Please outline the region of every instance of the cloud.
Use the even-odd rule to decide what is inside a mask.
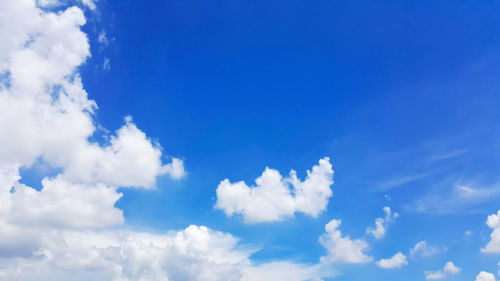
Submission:
[[[425,274],[425,279],[428,280],[437,280],[442,279],[446,277],[446,275],[443,271],[439,270],[440,271],[426,271]]]
[[[106,35],[106,33],[104,30],[100,32],[98,38],[98,42],[104,46],[108,46],[109,45],[109,41]]]
[[[286,281],[320,280],[317,276],[332,277],[336,275],[331,269],[328,270],[320,265],[303,265],[286,262],[273,262],[253,267],[249,267],[244,270],[244,277],[240,280],[245,281],[259,281],[263,280]]]
[[[380,267],[386,269],[399,268],[403,266],[408,264],[406,256],[404,255],[400,252],[398,252],[392,257],[387,259],[383,259],[379,260],[376,264]]]
[[[330,186],[333,184],[333,171],[328,156],[319,161],[318,165],[313,166],[312,171],[307,170],[307,178],[303,181],[298,180],[295,170],[291,171],[289,177],[283,178],[279,172],[273,169],[266,168],[262,175],[255,180],[256,186],[249,187],[247,184],[241,181],[233,184],[227,179],[223,180],[219,185],[217,189],[217,201],[215,205],[216,209],[224,210],[227,216],[231,216],[234,214],[242,214],[245,222],[250,223],[269,222],[282,220],[288,217],[293,217],[296,212],[301,212],[314,217],[325,210],[332,193]],[[290,184],[293,188],[291,191]]]
[[[192,225],[183,230],[161,234],[133,232],[123,230],[98,232],[94,231],[65,231],[54,234],[42,233],[51,238],[43,242],[31,258],[15,259],[9,259],[9,271],[13,278],[8,280],[112,280],[116,281],[153,280],[239,280],[243,275],[243,269],[252,266],[248,258],[253,251],[238,246],[238,240],[231,235],[211,230],[203,226],[196,226]]]
[[[82,8],[75,7],[64,8],[62,2],[49,0],[42,1],[21,0],[17,1],[0,1],[0,36],[3,40],[0,49],[0,203],[0,280],[44,281],[83,280],[109,281],[242,280],[266,280],[293,273],[295,280],[302,278],[315,279],[335,275],[320,264],[312,265],[281,261],[256,265],[249,259],[255,249],[240,244],[237,237],[202,226],[191,225],[184,229],[160,234],[134,231],[124,226],[123,211],[114,206],[122,196],[119,187],[153,188],[159,175],[168,175],[177,180],[185,175],[183,160],[173,157],[169,163],[164,163],[163,149],[136,126],[131,117],[126,117],[122,126],[112,134],[105,134],[102,142],[91,141],[96,134],[96,125],[94,118],[98,105],[87,97],[77,70],[90,55],[87,35],[80,30],[86,21]],[[55,173],[43,178],[40,189],[36,189],[20,182],[20,168],[27,168],[40,161]],[[309,209],[325,191],[306,186],[295,178],[297,204],[299,209],[315,213]],[[310,175],[308,184],[324,186],[321,175],[324,166],[319,165]],[[41,9],[37,4],[59,6],[57,12]],[[83,0],[84,4],[95,10],[95,1]]]
[[[9,42],[0,46],[0,73],[7,73],[9,78],[0,89],[0,145],[0,169],[4,171],[17,167],[29,167],[36,159],[41,159],[53,167],[63,169],[63,177],[71,181],[86,183],[101,183],[114,186],[131,186],[149,188],[153,187],[157,175],[169,174],[176,178],[180,177],[179,173],[173,175],[168,165],[164,165],[161,160],[162,150],[159,144],[153,142],[127,117],[125,123],[114,135],[108,136],[110,141],[106,144],[98,144],[88,139],[96,133],[93,117],[97,108],[96,103],[88,98],[76,69],[90,56],[87,36],[79,29],[86,22],[83,12],[78,7],[71,7],[57,13],[43,11],[36,7],[35,1],[2,1],[0,8],[5,11],[0,18],[0,35]]]
[[[439,188],[417,200],[409,206],[409,209],[419,213],[438,215],[468,212],[472,211],[472,208],[476,207],[485,202],[490,202],[499,198],[500,196],[500,190],[497,183],[491,186],[481,187],[476,187],[474,183],[468,183],[456,182],[452,183],[448,182],[443,182],[440,186],[452,185],[451,189],[447,190],[443,190]]]
[[[81,0],[83,4],[89,8],[89,9],[93,10],[97,9],[96,8],[95,2],[98,0]]]
[[[407,184],[415,181],[419,180],[428,176],[428,174],[419,174],[417,175],[411,175],[394,178],[388,181],[382,182],[378,185],[380,186],[378,190],[381,191],[387,191]]]
[[[425,241],[421,241],[417,243],[416,243],[414,247],[410,250],[410,256],[413,257],[428,257],[438,253],[439,251],[438,247],[431,246]]]
[[[448,274],[457,274],[461,272],[461,269],[454,264],[453,262],[449,261],[444,265],[443,269],[441,269],[437,271],[426,271],[425,274],[425,279],[428,280],[435,280],[442,279],[448,276]]]
[[[496,281],[495,276],[491,273],[483,271],[481,271],[476,277],[475,281]]]
[[[103,62],[102,69],[105,71],[109,71],[111,69],[110,60],[110,59],[106,57]]]
[[[492,214],[487,217],[487,219],[486,223],[489,227],[493,229],[493,230],[490,236],[491,238],[487,245],[483,248],[481,250],[482,252],[487,253],[500,253],[500,209],[496,214]]]
[[[375,228],[367,228],[366,232],[373,235],[376,239],[380,239],[384,237],[389,223],[396,219],[399,215],[398,213],[395,213],[391,215],[391,211],[390,207],[384,207],[383,209],[385,214],[385,218],[376,218],[375,221]]]
[[[326,233],[321,236],[319,240],[321,244],[328,252],[327,256],[320,257],[320,261],[323,263],[364,263],[371,262],[372,258],[364,253],[364,252],[368,247],[367,241],[360,239],[351,240],[348,236],[342,236],[341,230],[337,230],[341,224],[341,220],[337,220],[333,219],[325,227]]]

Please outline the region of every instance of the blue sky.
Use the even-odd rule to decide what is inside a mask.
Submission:
[[[168,233],[196,225],[237,236],[242,247],[259,249],[247,258],[256,267],[279,261],[310,265],[319,264],[335,272],[336,276],[318,276],[325,280],[425,280],[430,271],[441,271],[443,280],[474,280],[480,271],[499,272],[500,249],[483,251],[488,243],[497,244],[489,235],[500,226],[487,226],[486,219],[500,209],[500,133],[497,128],[500,121],[500,68],[499,3],[494,1],[296,1],[88,1],[39,4],[45,13],[60,12],[75,4],[82,10],[87,22],[80,27],[88,38],[90,57],[82,53],[82,63],[70,66],[81,76],[83,88],[98,107],[89,119],[96,129],[82,138],[104,148],[118,138],[120,128],[138,128],[147,135],[148,152],[154,158],[160,153],[158,170],[150,178],[130,179],[131,185],[124,178],[141,168],[124,166],[111,174],[88,180],[71,171],[84,167],[52,156],[48,147],[33,156],[34,161],[20,162],[19,182],[42,192],[41,178],[62,178],[70,183],[103,184],[122,194],[112,210],[123,210],[123,220],[117,228],[154,233]],[[329,157],[334,171],[333,196],[327,196],[327,204],[314,216],[300,208],[277,220],[250,223],[243,218],[249,208],[228,216],[223,208],[217,208],[219,184],[225,179],[252,186],[267,166],[285,177],[293,168],[301,181],[305,181],[307,173],[323,157]],[[319,262],[329,250],[317,240],[325,233],[325,226],[333,219],[342,220],[339,231],[352,240],[359,239],[367,244],[364,254],[372,259],[368,262]],[[367,232],[378,217],[384,220],[384,207],[399,215],[383,221],[384,235],[379,239]],[[405,256],[405,263],[393,268],[380,267],[379,260],[392,258],[399,251]],[[160,170],[174,159],[182,161],[182,174]],[[411,254],[411,249],[420,241],[426,241],[428,254]],[[15,67],[0,69],[14,78],[11,92],[15,93]],[[460,268],[459,272],[442,269],[448,261]],[[0,258],[0,269],[10,261]],[[132,123],[124,122],[126,116],[132,116]],[[135,158],[118,158],[124,161],[134,162]]]

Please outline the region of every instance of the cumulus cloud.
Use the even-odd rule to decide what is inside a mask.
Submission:
[[[80,30],[86,21],[82,8],[63,6],[66,1],[48,0],[21,0],[17,1],[0,1],[0,99],[0,203],[0,280],[44,281],[83,280],[141,281],[210,280],[267,280],[293,273],[289,280],[314,279],[332,276],[332,272],[324,269],[321,264],[309,265],[283,261],[256,265],[249,258],[255,250],[241,245],[236,237],[201,226],[192,225],[184,229],[160,234],[134,231],[124,227],[123,212],[114,205],[122,196],[119,187],[153,188],[158,175],[168,175],[177,180],[185,175],[183,161],[173,157],[169,163],[164,163],[163,149],[136,126],[131,117],[126,117],[123,125],[115,132],[104,136],[104,141],[99,143],[90,140],[96,134],[95,113],[98,105],[87,96],[78,73],[78,68],[90,55],[87,35]],[[305,182],[300,182],[295,178],[288,179],[296,188],[294,198],[297,209],[314,215],[318,212],[310,204],[318,204],[327,192],[324,205],[332,192],[324,181],[331,180],[331,165],[327,161],[314,169]],[[37,189],[21,183],[20,168],[28,168],[40,160],[56,173],[41,180],[41,188]],[[96,9],[94,0],[81,0],[90,9]],[[57,6],[57,9],[46,10],[42,7]]]
[[[500,209],[496,214],[492,214],[487,217],[487,219],[486,223],[489,227],[493,229],[493,230],[490,236],[491,238],[487,245],[482,249],[481,250],[482,252],[489,253],[500,253]]]
[[[461,269],[454,264],[453,262],[449,261],[444,265],[443,269],[442,269],[435,271],[426,271],[425,274],[425,279],[428,280],[437,280],[442,279],[448,276],[448,274],[457,274],[461,272]]]
[[[325,227],[326,233],[321,236],[319,240],[321,244],[328,251],[327,255],[320,258],[321,263],[364,263],[371,262],[372,258],[364,253],[364,252],[368,247],[367,241],[360,239],[351,240],[349,236],[343,236],[340,230],[338,229],[341,224],[341,220],[337,220],[333,219]]]
[[[380,239],[384,237],[386,233],[388,226],[389,223],[396,219],[399,215],[398,213],[391,214],[391,210],[390,207],[384,207],[383,210],[385,214],[385,217],[381,218],[376,218],[375,221],[375,227],[373,228],[369,227],[366,231],[368,234],[372,234],[376,239]]]
[[[110,143],[102,145],[88,140],[96,131],[93,119],[93,115],[97,107],[96,103],[88,98],[76,69],[90,56],[87,36],[79,29],[86,21],[82,11],[76,7],[71,7],[59,12],[44,12],[37,7],[35,1],[1,1],[0,7],[4,12],[0,17],[0,35],[7,42],[0,47],[0,72],[8,77],[0,88],[0,130],[5,133],[0,134],[0,170],[10,170],[14,167],[30,166],[36,159],[42,159],[55,168],[64,169],[63,176],[69,180],[87,183],[101,183],[113,186],[153,187],[157,175],[167,173],[177,178],[183,175],[177,171],[174,175],[170,166],[161,163],[162,150],[159,144],[153,142],[127,117],[125,123],[115,134],[110,136]]]
[[[481,271],[476,277],[475,281],[496,281],[495,276],[491,273],[483,271]]]
[[[16,280],[112,280],[116,281],[149,280],[240,280],[243,276],[243,268],[252,267],[248,258],[252,250],[239,247],[237,239],[231,235],[211,230],[205,227],[192,225],[183,230],[164,234],[156,234],[125,231],[63,231],[56,233],[42,233],[48,237],[33,254],[34,258],[14,259],[9,260],[10,275]]]
[[[438,248],[434,246],[430,246],[426,241],[421,241],[417,243],[416,243],[414,247],[410,250],[410,256],[413,257],[428,257],[438,253],[439,249]]]
[[[392,257],[387,259],[383,259],[379,260],[376,264],[380,267],[386,269],[399,268],[403,266],[408,264],[406,256],[404,255],[400,252],[398,252]]]
[[[217,201],[215,205],[216,209],[224,210],[227,216],[235,214],[242,214],[245,222],[250,223],[267,222],[278,221],[288,217],[292,217],[297,212],[301,212],[314,217],[325,210],[332,193],[330,186],[333,184],[333,171],[328,156],[319,161],[318,165],[313,166],[312,171],[307,170],[307,178],[303,181],[298,180],[295,170],[291,171],[289,177],[284,178],[277,170],[266,168],[262,175],[255,180],[256,186],[249,187],[246,183],[242,182],[231,183],[228,179],[223,180],[219,185],[217,189]]]

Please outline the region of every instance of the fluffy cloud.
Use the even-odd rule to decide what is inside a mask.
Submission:
[[[0,74],[7,78],[2,80],[0,91],[0,130],[5,133],[0,133],[0,169],[5,170],[14,167],[29,166],[37,159],[42,159],[54,168],[62,169],[64,177],[72,181],[120,186],[153,187],[157,175],[169,174],[175,178],[182,177],[183,172],[172,168],[173,163],[163,165],[161,161],[161,147],[154,143],[127,118],[125,124],[113,135],[109,136],[110,142],[104,146],[88,140],[96,131],[92,117],[97,107],[96,103],[88,98],[76,69],[90,56],[88,38],[79,28],[86,22],[83,11],[76,7],[71,7],[57,12],[44,12],[37,7],[35,1],[25,0],[21,1],[1,1],[0,6],[1,11],[7,11],[0,16],[0,35],[7,43],[0,46]]]
[[[461,269],[454,264],[454,263],[450,261],[446,263],[443,269],[444,272],[452,274],[457,274],[461,272]]]
[[[379,267],[387,269],[398,268],[408,264],[406,256],[404,255],[400,252],[397,252],[393,257],[386,259],[382,259],[380,260],[376,263]]]
[[[367,256],[364,252],[368,247],[367,241],[360,239],[351,240],[349,236],[342,236],[342,232],[338,229],[341,224],[341,220],[337,220],[333,219],[325,227],[326,233],[321,236],[319,240],[321,244],[325,247],[328,252],[327,256],[320,257],[320,261],[323,263],[364,263],[372,261],[371,257]]]
[[[416,243],[414,247],[410,250],[410,256],[413,257],[428,257],[438,253],[439,251],[438,247],[431,246],[425,241],[421,241],[417,243]]]
[[[383,210],[385,214],[385,217],[381,218],[376,218],[375,221],[375,228],[371,228],[371,227],[367,228],[366,232],[373,235],[376,239],[380,239],[384,237],[386,233],[388,225],[391,222],[399,216],[399,214],[397,213],[391,214],[391,210],[390,207],[384,207]]]
[[[483,271],[481,271],[477,276],[475,280],[476,281],[494,281],[496,280],[494,275],[491,273]]]
[[[454,263],[450,261],[448,262],[447,262],[443,268],[443,269],[436,271],[426,271],[425,274],[425,279],[428,280],[436,280],[445,278],[448,274],[457,274],[461,272],[461,269],[454,264]]]
[[[487,219],[486,223],[489,227],[493,229],[493,231],[490,236],[491,238],[490,242],[480,251],[487,253],[500,253],[500,209],[496,214],[492,214],[487,217]]]
[[[333,192],[330,187],[333,183],[333,171],[328,156],[319,161],[318,165],[313,166],[312,171],[307,170],[307,178],[303,181],[298,180],[295,170],[291,171],[289,177],[283,178],[279,172],[273,169],[266,168],[262,175],[255,180],[257,186],[249,187],[245,182],[238,182],[233,184],[227,179],[223,180],[219,185],[216,192],[217,196],[216,209],[220,209],[225,211],[226,215],[230,216],[234,214],[242,214],[246,223],[252,223],[278,221],[287,217],[291,217],[297,212],[301,212],[316,217],[320,212],[324,211]],[[290,184],[293,188],[291,191]]]
[[[97,108],[96,103],[88,98],[78,74],[78,68],[90,55],[88,38],[80,29],[86,20],[82,9],[78,7],[63,8],[64,1],[50,0],[20,0],[16,1],[0,1],[0,92],[0,203],[0,280],[51,281],[73,280],[154,281],[197,280],[269,280],[277,276],[288,276],[288,280],[316,279],[334,275],[320,264],[311,265],[282,262],[254,265],[249,258],[254,249],[240,245],[234,236],[199,226],[192,225],[183,230],[159,234],[133,231],[122,226],[124,222],[122,211],[114,206],[122,195],[117,188],[124,187],[153,188],[157,176],[165,174],[177,179],[185,175],[182,159],[173,158],[170,163],[162,163],[162,148],[148,137],[127,116],[122,127],[112,134],[104,134],[104,141],[99,143],[90,140],[97,132],[93,117]],[[293,177],[287,180],[296,187],[294,200],[298,210],[314,215],[323,210],[329,197],[332,173],[328,160],[314,168],[304,183]],[[42,180],[40,190],[20,183],[20,168],[27,168],[39,161],[48,166],[52,173]],[[81,0],[89,9],[96,9],[94,0]],[[314,209],[321,200],[325,201],[318,211]],[[52,8],[47,11],[40,6]]]
[[[214,231],[202,226],[190,226],[184,230],[161,235],[157,234],[123,231],[86,232],[80,231],[63,231],[56,233],[47,234],[52,239],[44,241],[35,253],[33,258],[11,259],[9,263],[10,273],[15,278],[10,280],[111,280],[121,281],[144,280],[238,280],[242,278],[242,269],[251,266],[248,256],[253,252],[248,249],[238,248],[237,239],[228,234]]]

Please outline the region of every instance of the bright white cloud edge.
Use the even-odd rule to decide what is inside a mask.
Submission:
[[[256,223],[280,221],[286,218],[293,217],[295,213],[300,212],[308,215],[312,217],[317,217],[321,212],[325,210],[329,199],[332,195],[332,191],[330,187],[333,183],[333,170],[328,157],[319,160],[319,164],[314,166],[311,171],[307,170],[307,178],[303,181],[298,180],[295,170],[291,171],[288,177],[283,177],[277,170],[266,168],[262,175],[255,180],[256,186],[249,186],[243,181],[232,183],[227,179],[223,180],[219,185],[216,191],[217,196],[216,209],[224,210],[227,216],[231,216],[234,214],[242,214],[246,223]]]

